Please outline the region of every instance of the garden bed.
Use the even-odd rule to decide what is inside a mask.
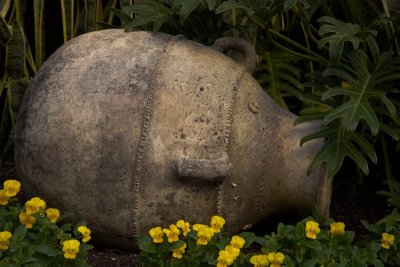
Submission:
[[[342,176],[338,176],[334,181],[333,193],[331,207],[331,215],[335,220],[344,222],[346,226],[346,230],[353,230],[356,234],[356,242],[361,240],[366,231],[359,220],[365,220],[372,223],[389,214],[390,210],[385,202],[386,198],[375,193],[378,190],[385,190],[386,186],[382,183],[382,179],[376,177],[365,178],[364,183],[359,183],[348,177]],[[88,255],[88,263],[95,267],[129,267],[137,266],[138,258],[137,254],[120,251],[107,248],[102,248],[95,244],[95,249],[91,250]],[[276,231],[277,224],[281,221],[287,224],[294,224],[303,218],[299,215],[293,214],[279,214],[255,226],[252,230],[258,235],[268,234],[272,231]],[[0,165],[0,179],[18,178],[14,164]]]

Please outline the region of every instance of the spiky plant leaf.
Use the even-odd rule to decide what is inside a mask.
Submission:
[[[300,92],[302,89],[302,85],[299,81],[301,74],[301,70],[293,65],[299,60],[296,57],[286,52],[275,50],[270,51],[264,51],[260,54],[261,62],[258,68],[260,74],[258,80],[261,85],[276,102],[283,107],[287,108],[284,98],[286,96],[295,96],[300,99],[302,97]]]
[[[318,19],[318,22],[323,23],[320,28],[319,33],[322,38],[318,43],[319,50],[327,43],[329,43],[329,55],[330,61],[336,64],[339,62],[343,51],[344,43],[349,41],[353,46],[355,50],[359,47],[360,41],[362,41],[370,34],[376,35],[377,34],[375,30],[362,30],[359,24],[346,23],[329,16],[325,16]]]
[[[153,31],[158,31],[167,19],[170,13],[170,8],[162,3],[158,3],[157,1],[147,0],[142,2],[145,4],[138,4],[130,6],[125,7],[121,10],[128,14],[134,13],[135,17],[132,21],[127,24],[125,28],[128,30],[132,30],[133,28],[151,23],[153,23]]]
[[[318,152],[310,166],[309,165],[308,173],[314,172],[318,167],[324,163],[326,164],[327,173],[329,178],[331,178],[338,172],[342,165],[346,156],[351,158],[367,176],[369,172],[368,164],[364,154],[366,154],[375,164],[377,160],[376,154],[373,148],[367,140],[360,134],[356,132],[348,132],[340,126],[340,123],[336,123],[317,132],[309,135],[301,139],[301,145],[311,140],[321,138],[325,138],[325,143],[322,149]]]
[[[392,53],[389,52],[382,54],[379,64],[374,67],[371,72],[368,68],[368,59],[366,54],[361,50],[357,50],[349,55],[350,66],[342,62],[339,66],[333,66],[324,71],[325,76],[333,75],[352,85],[352,88],[337,87],[331,88],[321,97],[325,100],[336,96],[343,95],[348,97],[348,101],[344,102],[329,113],[324,119],[324,124],[327,125],[334,120],[343,119],[343,125],[346,130],[350,131],[354,131],[359,124],[360,120],[364,120],[369,126],[372,134],[377,135],[379,128],[379,120],[373,107],[370,102],[372,100],[381,102],[388,110],[392,116],[396,116],[396,110],[393,104],[385,95],[385,91],[380,89],[387,83],[391,83],[400,78],[400,58],[392,58]]]

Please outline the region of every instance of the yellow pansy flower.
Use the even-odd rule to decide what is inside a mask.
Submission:
[[[176,224],[176,226],[182,230],[184,236],[186,236],[190,231],[190,226],[189,222],[185,222],[184,220],[179,220]]]
[[[220,231],[223,227],[225,223],[225,219],[223,217],[215,215],[216,216],[212,216],[210,225],[212,230],[216,233],[219,233]]]
[[[267,255],[268,262],[271,264],[268,266],[273,267],[281,267],[284,261],[284,257],[285,257],[283,253],[279,252],[272,252]]]
[[[30,214],[28,214],[23,212],[19,214],[19,219],[21,224],[25,225],[26,228],[32,228],[36,221],[36,219]]]
[[[214,231],[209,227],[205,225],[204,225],[199,228],[198,227],[197,238],[197,244],[200,245],[207,245],[208,243],[211,239],[214,234]]]
[[[1,189],[0,192],[0,205],[4,205],[3,206],[8,204],[8,201],[10,197],[8,197],[3,189]]]
[[[345,224],[342,222],[338,222],[330,224],[330,234],[333,236],[337,235],[341,235],[345,233]]]
[[[6,250],[8,249],[10,244],[9,240],[12,236],[12,234],[8,231],[2,231],[4,232],[0,232],[0,250]]]
[[[228,246],[225,246],[224,250],[228,252],[233,256],[234,260],[238,257],[240,253],[240,249],[237,248],[230,245],[226,245]]]
[[[395,236],[391,234],[384,232],[386,233],[382,233],[381,246],[386,249],[388,249],[394,244]]]
[[[187,247],[186,243],[185,242],[182,246],[177,249],[173,250],[172,252],[173,252],[172,256],[175,258],[179,258],[178,259],[182,258],[182,254],[186,253],[185,252],[186,247]]]
[[[17,195],[20,190],[21,186],[21,184],[19,181],[15,180],[7,180],[2,184],[4,185],[4,189],[5,193],[8,197],[13,197]]]
[[[306,227],[305,229],[307,238],[314,239],[316,239],[317,236],[320,232],[319,224],[313,221],[309,221],[307,222],[306,223]]]
[[[85,226],[79,226],[77,230],[83,235],[82,241],[84,242],[88,242],[91,238],[90,233],[91,235],[91,230],[89,229]]]
[[[32,214],[40,212],[44,212],[46,208],[46,202],[38,197],[34,197],[26,202],[25,205],[27,215],[28,214]]]
[[[264,267],[268,266],[269,262],[268,263],[267,255],[255,255],[250,258],[250,263],[252,263],[254,267]]]
[[[243,237],[237,236],[232,236],[230,244],[232,244],[230,245],[236,248],[241,249],[245,243],[245,239],[241,238]]]
[[[77,254],[79,253],[80,242],[78,240],[72,239],[73,240],[68,240],[63,242],[63,247],[64,257],[68,259],[75,259]]]
[[[149,234],[153,240],[154,243],[162,243],[163,241],[163,236],[164,234],[161,228],[162,227],[155,227],[151,229],[150,228]]]
[[[48,208],[46,211],[47,218],[49,218],[51,223],[56,223],[56,222],[60,216],[60,211],[58,209],[54,208]]]
[[[233,254],[232,256],[228,251],[223,250],[219,252],[219,255],[217,259],[217,267],[226,267],[232,264],[234,260]]]
[[[177,225],[171,224],[169,227],[169,229],[163,229],[163,231],[166,235],[168,239],[168,242],[171,243],[175,242],[179,240],[180,230],[175,226]]]

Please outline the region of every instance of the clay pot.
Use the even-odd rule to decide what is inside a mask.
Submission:
[[[110,246],[126,249],[134,248],[138,235],[147,233],[150,227],[172,223],[182,218],[193,223],[208,223],[211,215],[220,214],[226,218],[228,230],[236,232],[246,225],[255,223],[278,211],[308,209],[316,204],[320,212],[327,214],[329,208],[331,185],[322,170],[307,176],[307,167],[321,146],[321,142],[313,141],[299,147],[300,138],[315,130],[315,124],[292,125],[296,116],[274,103],[249,73],[254,67],[255,52],[248,45],[239,41],[219,40],[213,49],[182,38],[160,33],[128,32],[121,30],[104,30],[83,35],[73,39],[57,50],[45,63],[35,76],[24,98],[16,128],[15,159],[23,185],[30,196],[39,196],[47,201],[50,206],[75,213],[74,219],[86,219],[94,237]],[[245,56],[245,67],[216,50],[239,49]]]

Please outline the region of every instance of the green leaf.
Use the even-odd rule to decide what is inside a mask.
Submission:
[[[240,2],[238,2],[234,0],[227,0],[229,1],[225,1],[220,4],[215,11],[216,14],[219,14],[233,9],[234,8],[242,9],[247,11],[251,17],[252,14],[253,16],[255,12],[244,5]]]
[[[284,11],[286,12],[296,4],[299,0],[285,0],[284,5]]]
[[[345,42],[349,42],[353,45],[354,49],[358,49],[360,41],[365,40],[359,36],[365,35],[365,39],[370,34],[376,35],[376,31],[372,30],[368,30],[362,31],[360,26],[358,24],[346,23],[329,16],[325,16],[318,19],[318,22],[323,23],[320,28],[319,33],[323,38],[317,43],[320,50],[326,43],[329,43],[329,55],[331,62],[337,64],[340,60]]]
[[[7,45],[6,50],[6,67],[9,77],[15,80],[17,80],[25,76],[25,72],[26,68],[25,63],[25,58],[26,54],[25,47],[25,42],[26,42],[23,30],[19,23],[15,20],[12,26],[12,36]]]
[[[333,66],[324,71],[324,76],[329,76],[334,75],[351,84],[353,88],[334,87],[325,92],[321,99],[325,100],[340,95],[348,96],[348,100],[333,110],[325,117],[323,122],[327,125],[331,122],[340,118],[343,119],[343,124],[346,130],[353,131],[357,128],[360,120],[364,120],[369,126],[373,135],[377,135],[379,128],[379,119],[370,101],[380,101],[388,110],[392,116],[396,116],[396,110],[393,104],[385,95],[385,91],[380,89],[385,83],[394,81],[400,77],[400,62],[399,58],[392,58],[390,53],[385,53],[381,56],[381,60],[377,66],[370,72],[368,68],[368,59],[366,54],[361,50],[357,50],[349,55],[350,66],[343,63],[338,66]]]
[[[322,249],[321,243],[317,240],[313,240],[305,242],[305,245],[310,248],[318,251],[321,251]]]
[[[260,55],[261,63],[258,67],[257,73],[259,74],[258,82],[279,105],[287,109],[286,103],[284,99],[285,96],[295,96],[300,99],[302,98],[301,90],[302,92],[303,87],[299,80],[301,76],[301,70],[292,65],[298,61],[298,58],[286,52],[275,50],[268,52],[262,52]]]
[[[32,248],[37,252],[39,252],[50,257],[54,257],[62,254],[60,250],[55,249],[49,246],[41,244],[37,244],[39,245],[36,245]]]
[[[154,253],[156,252],[156,248],[155,244],[154,244],[149,236],[145,235],[138,237],[138,245],[141,250],[148,253]]]
[[[197,7],[198,5],[202,3],[202,0],[176,0],[175,3],[178,7],[179,6],[181,5],[180,14],[180,20],[182,24]]]
[[[121,27],[125,28],[127,24],[133,20],[131,17],[122,11],[114,8],[112,8],[109,10],[113,13],[120,19],[121,23]]]
[[[136,27],[146,25],[153,22],[153,30],[154,32],[158,31],[167,19],[169,15],[170,10],[165,6],[161,3],[157,3],[157,2],[149,0],[145,2],[149,4],[138,4],[130,6],[124,7],[123,11],[128,14],[133,13],[135,14],[135,18],[130,22],[126,25],[125,30],[131,30]]]
[[[12,239],[18,242],[19,242],[23,241],[27,232],[27,228],[23,225],[19,225],[16,230],[15,230],[13,234]]]
[[[315,266],[320,262],[316,259],[307,259],[309,260],[305,260],[303,264],[300,265],[303,267],[313,267]]]
[[[338,172],[343,163],[345,157],[347,156],[357,163],[364,173],[368,174],[369,171],[367,162],[363,154],[357,149],[353,143],[354,135],[347,136],[345,130],[336,124],[309,135],[301,139],[301,145],[305,142],[319,138],[327,138],[324,147],[318,152],[310,166],[308,172],[311,173],[315,171],[321,164],[325,163],[327,169],[328,177],[331,178]]]

